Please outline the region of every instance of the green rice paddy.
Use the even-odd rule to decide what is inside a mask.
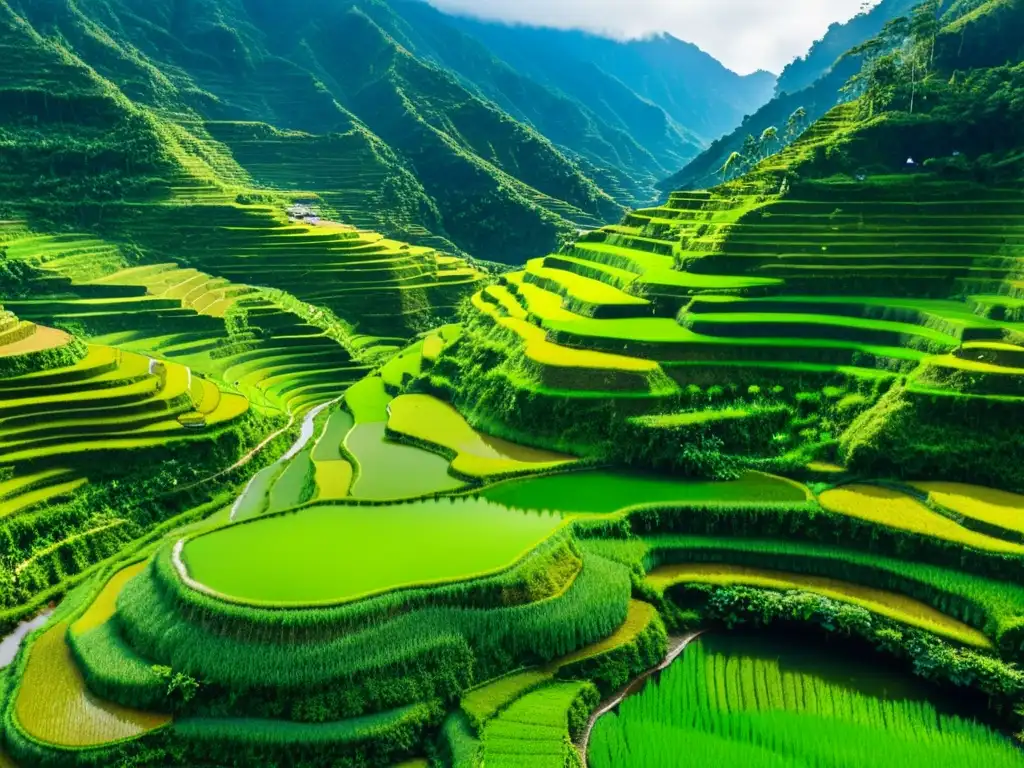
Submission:
[[[607,514],[635,505],[677,502],[687,504],[745,502],[799,502],[807,499],[807,491],[797,483],[760,473],[746,473],[739,480],[723,482],[690,482],[666,476],[599,470],[567,473],[543,477],[510,481],[487,488],[481,493],[485,499],[510,507],[527,510],[552,510],[567,514]]]
[[[442,583],[476,577],[505,569],[542,542],[563,523],[558,515],[526,514],[480,499],[445,499],[384,507],[366,506],[322,506],[233,526],[188,541],[182,555],[191,578],[233,601],[288,606],[342,603],[370,595],[410,586]]]
[[[661,768],[674,764],[680,754],[693,765],[781,768],[817,766],[948,766],[955,768],[1024,766],[1024,756],[1009,739],[972,719],[938,709],[926,699],[929,691],[848,655],[834,656],[769,637],[714,636],[699,639],[654,683],[597,722],[590,744],[589,761],[593,768]]]
[[[391,501],[456,490],[464,486],[462,481],[448,474],[448,459],[419,448],[391,441],[385,437],[386,424],[382,422],[358,423],[345,439],[345,446],[358,462],[357,476],[351,490],[352,497],[359,499]]]

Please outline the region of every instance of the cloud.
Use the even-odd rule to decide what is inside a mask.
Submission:
[[[630,39],[666,31],[679,38],[696,44],[734,70],[745,74],[760,68],[778,72],[792,59],[805,53],[813,42],[821,37],[832,22],[848,20],[860,10],[866,0],[685,0],[427,0],[442,10],[494,20],[585,30],[622,39]]]

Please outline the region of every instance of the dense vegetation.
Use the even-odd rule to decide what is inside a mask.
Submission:
[[[636,94],[625,89],[612,113],[600,114],[607,99],[578,91],[567,94],[502,60],[457,22],[419,2],[317,0],[294,12],[266,2],[161,2],[141,8],[125,0],[64,5],[6,0],[1,8],[6,58],[19,63],[3,84],[10,109],[0,128],[10,205],[23,209],[25,194],[51,205],[82,197],[110,200],[155,194],[163,182],[177,186],[176,163],[234,185],[267,187],[320,195],[325,209],[340,220],[420,244],[460,249],[487,260],[514,262],[551,247],[574,228],[595,226],[620,217],[624,205],[650,200],[655,182],[694,155],[703,144],[649,99],[668,98],[668,94]],[[731,114],[758,102],[755,88],[731,95]],[[707,84],[701,114],[720,112]],[[735,121],[727,115],[706,136],[730,129]],[[739,79],[714,62],[719,80]],[[651,133],[661,130],[666,146],[655,148]]]
[[[875,694],[865,673],[858,679],[847,669],[832,671],[815,669],[815,659],[776,646],[774,657],[757,648],[747,649],[742,643],[700,640],[659,681],[625,704],[619,713],[601,721],[590,750],[593,766],[660,766],[666,752],[689,754],[697,762],[722,765],[785,766],[862,764],[904,766],[934,762],[952,766],[1019,766],[1021,758],[1015,746],[982,725],[937,711],[929,703],[882,691]]]
[[[1024,452],[1018,433],[1024,396],[1024,230],[1020,1],[885,2],[827,37],[784,75],[781,91],[823,75],[810,89],[781,95],[760,114],[780,116],[705,173],[713,189],[678,191],[609,225],[665,171],[767,94],[770,77],[737,78],[667,35],[627,45],[577,35],[453,20],[418,2],[316,0],[292,7],[262,0],[0,2],[0,186],[0,624],[21,644],[0,674],[0,766],[227,765],[474,768],[657,765],[680,750],[711,763],[1017,765],[1024,710]],[[847,682],[790,661],[766,639],[777,629],[825,645]],[[881,672],[887,693],[849,683],[852,664]],[[845,103],[801,102],[843,81]],[[759,632],[757,647],[735,646],[739,627]]]

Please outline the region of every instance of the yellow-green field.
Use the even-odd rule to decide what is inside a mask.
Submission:
[[[434,500],[390,506],[321,506],[225,528],[188,540],[182,556],[190,576],[204,587],[220,595],[245,603],[287,606],[339,604],[400,588],[446,583],[479,577],[507,569],[544,541],[564,523],[559,515],[525,514],[476,498]]]
[[[480,478],[499,474],[538,471],[562,466],[576,460],[571,456],[522,446],[484,434],[472,428],[461,414],[450,405],[429,395],[402,395],[390,404],[389,430],[453,451],[457,454],[452,463],[452,469],[461,474]]]
[[[827,510],[915,533],[924,535],[987,551],[1017,554],[1024,554],[1024,546],[1007,542],[994,537],[974,532],[935,512],[903,493],[887,488],[865,485],[851,485],[823,492],[819,498],[821,505]]]
[[[68,624],[61,621],[37,639],[31,648],[26,669],[19,688],[14,710],[18,721],[30,737],[46,743],[66,747],[91,747],[136,737],[169,724],[170,716],[135,710],[100,700],[88,691],[65,640]]]
[[[116,601],[119,594],[127,583],[146,568],[145,561],[127,567],[119,571],[110,579],[94,601],[77,621],[72,624],[71,631],[77,634],[82,634],[105,623],[114,616],[116,609]]]
[[[1018,494],[977,486],[958,483],[940,482],[915,482],[914,487],[929,494],[932,500],[938,504],[964,516],[1010,530],[1024,533],[1024,496]]]
[[[803,575],[742,566],[711,564],[684,564],[658,567],[648,575],[647,580],[654,588],[662,592],[675,584],[698,583],[726,586],[740,585],[779,590],[795,590],[809,592],[842,602],[853,604],[872,612],[906,624],[924,629],[968,645],[983,648],[992,648],[992,643],[983,633],[916,600],[894,593],[828,578]]]

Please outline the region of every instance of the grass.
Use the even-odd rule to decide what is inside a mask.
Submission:
[[[441,447],[456,454],[451,467],[460,474],[477,477],[551,469],[575,461],[574,457],[519,445],[483,434],[472,428],[457,410],[447,403],[428,395],[402,395],[391,403],[388,425],[389,430]]]
[[[168,716],[134,710],[99,700],[87,690],[65,640],[68,624],[60,622],[40,636],[32,646],[14,705],[14,711],[19,723],[32,738],[55,746],[76,748],[97,746],[136,737],[167,725],[171,721]]]
[[[596,705],[597,693],[589,683],[583,682],[550,683],[519,698],[485,726],[482,735],[484,764],[490,768],[565,768],[570,751],[574,750],[570,737],[570,710]]]
[[[928,494],[931,500],[938,504],[966,517],[996,526],[1011,531],[1024,533],[1024,496],[994,489],[958,483],[940,482],[917,482],[912,485],[919,490]]]
[[[603,639],[557,659],[544,667],[534,668],[508,675],[471,690],[462,697],[460,705],[462,710],[478,728],[525,694],[553,680],[560,669],[571,664],[598,657],[632,642],[648,627],[658,614],[653,605],[637,600],[631,600],[626,619],[613,633]]]
[[[617,288],[594,279],[559,269],[552,269],[544,266],[544,258],[528,261],[527,270],[523,275],[529,280],[531,276],[540,279],[541,284],[551,284],[556,292],[585,304],[598,305],[647,307],[651,304],[645,299],[627,293]]]
[[[984,629],[996,641],[1008,629],[1014,633],[1024,610],[1024,590],[1011,583],[984,578],[948,568],[862,552],[837,546],[791,542],[779,539],[725,538],[663,535],[625,542],[607,542],[587,541],[586,547],[632,567],[646,569],[662,565],[685,563],[724,563],[838,579],[912,597],[928,604],[947,615]]]
[[[894,593],[828,578],[734,565],[698,563],[658,567],[647,576],[648,583],[661,592],[676,584],[697,583],[724,586],[742,585],[784,591],[794,590],[808,592],[861,607],[876,614],[923,629],[967,645],[987,649],[992,647],[992,642],[981,632],[936,610],[922,602]]]
[[[919,534],[944,540],[986,551],[1019,555],[1024,553],[1024,546],[1008,542],[967,529],[948,518],[931,510],[906,494],[887,488],[864,485],[851,485],[823,492],[819,498],[821,505],[827,510]]]
[[[523,319],[499,315],[493,306],[482,300],[478,294],[473,297],[473,306],[483,313],[490,315],[497,324],[517,335],[524,345],[524,353],[528,359],[541,366],[599,371],[620,371],[636,374],[653,374],[661,370],[655,361],[625,356],[565,347],[548,341],[545,330]]]
[[[478,728],[483,724],[494,717],[508,705],[528,692],[554,680],[554,672],[547,669],[532,669],[506,676],[468,692],[462,697],[460,704],[462,710]]]
[[[311,507],[296,513],[229,527],[188,541],[182,556],[191,577],[211,590],[235,600],[258,604],[291,605],[338,604],[404,587],[460,581],[504,570],[550,536],[563,523],[558,516],[526,514],[474,499],[428,501],[389,507]]]
[[[487,499],[514,508],[540,510],[553,510],[566,514],[608,514],[634,505],[675,502],[688,503],[778,502],[807,500],[808,491],[798,483],[757,472],[748,472],[737,481],[709,482],[676,480],[666,476],[597,470],[504,482],[484,490],[481,494]]]
[[[584,660],[594,658],[630,643],[651,624],[658,615],[657,610],[651,605],[645,602],[637,600],[631,600],[626,620],[615,632],[603,640],[574,652],[558,660],[557,665],[561,667]]]
[[[1019,766],[1022,760],[1017,747],[1006,737],[968,718],[935,710],[919,690],[902,691],[899,678],[882,677],[853,658],[834,659],[780,642],[756,644],[729,636],[699,639],[653,684],[623,703],[616,714],[605,715],[598,723],[591,738],[589,758],[593,768],[627,765],[633,768],[654,768],[667,765],[664,756],[685,754],[694,765],[748,765],[760,768],[793,768],[807,766],[871,765],[879,768],[936,765],[964,768]]]

